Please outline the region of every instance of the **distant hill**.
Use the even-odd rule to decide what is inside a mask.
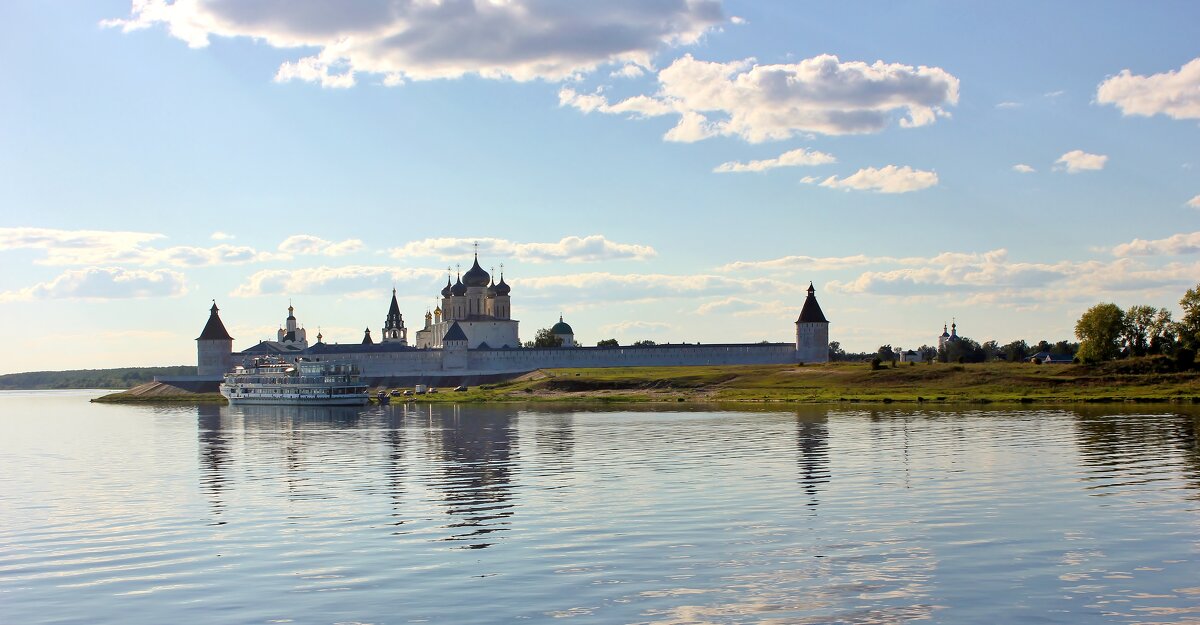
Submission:
[[[97,388],[126,389],[151,381],[154,376],[167,376],[196,375],[196,366],[165,366],[163,367],[139,367],[107,369],[29,372],[0,375],[0,390],[31,390],[52,389]]]

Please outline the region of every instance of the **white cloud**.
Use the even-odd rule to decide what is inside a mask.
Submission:
[[[1012,166],[1012,170],[1019,173],[1032,173],[1036,172],[1036,169],[1029,165],[1021,163]]]
[[[561,80],[609,63],[631,63],[648,66],[650,57],[664,46],[692,43],[725,21],[719,0],[584,2],[562,3],[533,0],[453,0],[396,2],[389,0],[241,0],[233,3],[227,0],[133,0],[130,18],[101,22],[127,31],[159,25],[191,47],[206,47],[212,37],[244,37],[281,49],[316,49],[316,54],[284,62],[275,79],[312,81],[331,88],[353,85],[359,73],[382,75],[384,84],[475,75],[488,79],[509,78],[522,81],[536,79]]]
[[[1150,240],[1135,239],[1131,242],[1118,245],[1113,248],[1112,253],[1118,257],[1141,256],[1176,255],[1200,253],[1200,232],[1176,234],[1162,239]]]
[[[643,76],[645,74],[645,70],[640,66],[635,64],[629,63],[610,73],[610,77],[621,78],[635,78]]]
[[[1174,119],[1200,119],[1200,56],[1185,64],[1179,69],[1147,76],[1135,75],[1127,69],[1101,83],[1097,90],[1097,102],[1104,104],[1112,104],[1121,109],[1123,115],[1151,116],[1162,114]]]
[[[433,296],[441,286],[432,286],[445,275],[441,271],[426,269],[409,269],[379,266],[350,265],[352,266],[265,270],[259,271],[251,275],[230,293],[235,297],[250,297],[266,295],[286,295],[306,293],[325,294],[356,294],[373,290],[382,293],[397,283],[423,282],[418,288],[429,288],[428,295]]]
[[[679,122],[663,137],[669,141],[692,142],[718,135],[736,136],[750,142],[784,139],[803,133],[837,135],[879,132],[897,120],[901,127],[916,127],[931,124],[940,116],[946,116],[945,108],[958,102],[959,80],[941,68],[882,63],[842,62],[834,55],[822,55],[791,64],[758,65],[753,59],[724,63],[699,61],[687,54],[659,72],[659,91],[652,97],[642,95],[612,104],[601,94],[581,96],[568,88],[560,93],[560,106],[571,106],[585,112],[634,113],[640,116],[679,114]]]
[[[1193,208],[1200,209],[1200,193],[1188,201],[1186,205]]]
[[[241,264],[279,259],[279,255],[257,251],[250,247],[219,244],[212,247],[177,246],[164,248],[149,247],[148,243],[164,238],[162,234],[138,232],[114,231],[64,230],[40,228],[0,228],[0,251],[23,249],[43,250],[45,257],[35,262],[47,265],[139,265],[146,266],[163,264],[181,267],[190,267],[223,264]]]
[[[1108,159],[1107,155],[1092,154],[1077,149],[1064,154],[1054,162],[1065,169],[1068,173],[1073,174],[1085,171],[1091,171],[1103,169]]]
[[[996,108],[1001,109],[1018,108],[1023,106],[1023,104],[1019,102],[1010,101],[1000,102],[1001,103],[996,104]]]
[[[760,160],[755,160],[745,163],[730,161],[717,166],[713,171],[718,173],[741,172],[758,172],[781,167],[806,166],[828,164],[837,162],[836,158],[829,154],[817,151],[813,151],[802,148],[786,152],[775,158]]]
[[[392,258],[423,257],[436,257],[442,259],[465,259],[472,253],[474,244],[478,243],[479,253],[486,257],[505,257],[532,263],[553,262],[581,263],[614,260],[643,260],[656,256],[657,252],[650,246],[609,241],[602,235],[590,235],[585,237],[571,236],[565,237],[557,242],[533,242],[523,243],[497,238],[432,238],[411,242],[401,247],[388,250]]]
[[[833,257],[789,256],[763,261],[736,261],[723,266],[717,269],[722,272],[733,271],[808,270],[814,271],[837,270],[874,264],[903,262],[902,260],[890,257],[870,257],[860,254],[841,257]]]
[[[357,239],[349,239],[336,243],[311,235],[292,235],[279,244],[278,250],[287,254],[306,255],[340,256],[360,251],[365,247],[362,241]]]
[[[108,267],[104,268],[91,268],[66,271],[50,281],[19,290],[0,293],[0,301],[17,301],[59,299],[101,300],[179,296],[188,292],[184,275],[174,271],[163,269],[148,271]]]
[[[211,239],[219,241],[231,240],[235,238],[235,236],[221,231],[214,231],[210,236]]]
[[[648,321],[634,320],[602,325],[598,330],[603,334],[629,335],[632,334],[661,334],[673,328],[671,324],[660,322],[652,322]]]
[[[691,298],[745,294],[799,292],[799,287],[779,281],[761,278],[737,279],[726,276],[703,274],[682,275],[664,274],[618,274],[606,272],[583,273],[508,279],[513,286],[514,296],[542,299],[572,300],[585,298],[593,302],[612,302],[649,301],[676,298]]]
[[[795,305],[789,305],[777,300],[765,301],[755,298],[748,298],[736,296],[732,296],[709,301],[702,304],[696,309],[696,313],[702,315],[714,314],[723,315],[731,315],[735,317],[747,317],[761,315],[781,316],[798,311]]]
[[[729,21],[736,25],[743,25],[748,23],[747,20],[739,16],[731,16]]]
[[[908,166],[900,167],[888,165],[882,168],[864,168],[849,176],[839,179],[835,176],[831,176],[820,183],[820,186],[837,189],[875,191],[881,193],[905,193],[925,189],[938,184],[938,175],[934,172],[914,169]]]

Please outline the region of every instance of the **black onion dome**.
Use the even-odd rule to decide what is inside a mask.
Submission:
[[[479,264],[477,254],[476,256],[473,265],[462,277],[464,284],[468,287],[487,287],[489,283],[490,279],[488,272],[483,269]]]
[[[462,281],[460,277],[456,282],[450,289],[451,294],[455,296],[465,296],[467,288]]]
[[[452,288],[450,279],[448,274],[447,280],[447,284],[441,291],[442,297],[449,297],[451,294],[451,290]]]
[[[497,295],[496,290],[496,284],[493,277],[492,281],[489,285],[486,292],[486,295],[489,299],[493,298]]]
[[[507,296],[510,294],[511,288],[505,281],[502,274],[500,282],[496,284],[494,288],[497,296]]]

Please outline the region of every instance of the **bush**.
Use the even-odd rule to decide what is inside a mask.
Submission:
[[[881,369],[882,360],[877,356],[871,360],[871,370],[875,371]]]

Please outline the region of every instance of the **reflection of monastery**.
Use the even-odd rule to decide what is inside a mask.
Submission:
[[[575,342],[573,329],[560,318],[551,330],[563,343],[557,348],[530,348],[520,346],[517,321],[511,317],[511,289],[502,276],[498,282],[479,266],[477,254],[472,267],[452,283],[449,278],[441,293],[440,306],[425,314],[424,326],[415,332],[412,345],[394,291],[377,343],[368,327],[361,344],[327,344],[320,333],[310,345],[289,304],[287,320],[273,341],[264,341],[240,352],[232,352],[232,341],[221,320],[214,302],[209,320],[197,340],[199,378],[216,380],[233,366],[256,356],[274,355],[293,360],[300,358],[346,361],[356,363],[370,383],[398,385],[422,381],[437,383],[499,379],[543,368],[578,367],[719,365],[724,364],[778,364],[802,362],[824,362],[828,361],[829,323],[821,312],[812,284],[795,325],[795,343],[713,344],[688,344],[611,347],[581,347]]]

